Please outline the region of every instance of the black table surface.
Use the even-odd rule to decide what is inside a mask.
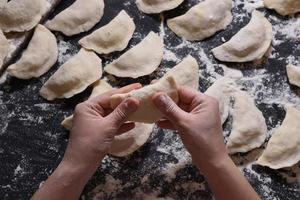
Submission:
[[[5,200],[24,199],[29,199],[39,186],[53,171],[62,159],[68,140],[68,133],[60,125],[63,118],[71,114],[76,104],[87,98],[91,92],[90,88],[84,92],[69,99],[47,102],[38,95],[40,89],[43,84],[57,69],[61,63],[57,63],[49,72],[40,78],[24,81],[9,77],[0,86],[0,198]],[[177,134],[155,129],[149,140],[140,150],[125,158],[106,157],[102,165],[86,186],[82,194],[82,198],[89,199],[115,199],[142,199],[158,197],[177,199],[212,199],[212,195],[203,177],[191,163],[183,158],[188,156],[183,147]],[[252,162],[262,150],[256,150],[246,154],[238,154],[233,157],[251,184],[263,199],[300,199],[300,184],[296,181],[300,174],[299,165],[289,169],[273,170],[253,164],[245,165]],[[151,31],[162,32],[161,23],[162,15],[147,15],[139,12],[133,0],[105,0],[105,13],[101,21],[91,31],[71,37],[66,37],[59,33],[55,33],[60,39],[72,45],[73,47],[66,52],[74,55],[79,49],[78,40],[89,33],[107,23],[123,9],[127,11],[134,19],[136,24],[136,33],[127,49],[118,53],[114,53],[108,57],[102,57],[104,65],[116,58],[137,43]],[[190,47],[191,43],[176,50],[175,55],[180,59],[190,54],[198,60],[201,73],[200,90],[205,91],[212,83],[210,78],[216,74],[223,74],[222,67],[218,67],[219,62],[212,57],[210,50],[214,47],[222,44],[222,37],[228,40],[242,27],[248,23],[251,17],[240,5],[235,4],[233,11],[235,19],[228,28],[201,42],[194,43],[210,58],[210,63],[205,62],[197,49]],[[293,55],[300,61],[300,48],[296,41],[289,38],[285,39],[283,35],[276,34],[277,39],[283,39],[282,43],[274,46],[274,51],[278,52],[280,59],[272,57],[263,63],[259,70],[266,69],[262,72],[269,78],[262,77],[263,87],[275,90],[282,90],[280,86],[287,84],[285,67],[287,57]],[[256,96],[256,103],[267,119],[268,129],[271,130],[281,123],[285,116],[285,112],[282,104],[264,101],[265,95],[263,91]],[[165,69],[161,67],[150,76],[142,77],[137,80],[116,78],[116,81],[109,81],[115,86],[121,86],[138,81],[146,85],[153,79],[162,75]],[[164,20],[185,13],[191,6],[196,4],[197,0],[187,0],[176,9],[163,13]],[[174,51],[171,47],[182,44],[182,40],[164,26],[166,47]],[[245,77],[253,77],[257,72],[251,63],[240,65],[229,63],[228,67],[241,69]],[[74,0],[63,0],[49,17],[51,18],[71,4]],[[280,17],[273,11],[261,9],[271,21],[273,25],[281,22],[273,21],[269,16],[274,16],[281,21],[290,20],[286,17]],[[170,164],[182,164],[172,177],[166,168]],[[172,67],[176,62],[167,59],[162,61],[162,66]],[[241,83],[247,91],[251,90],[251,85],[246,81]],[[230,129],[230,119],[224,127],[227,133]],[[290,87],[291,91],[296,94],[298,88]],[[214,74],[207,70],[210,66],[214,68]],[[169,152],[161,151],[162,147]],[[242,14],[243,18],[236,17]],[[93,189],[98,186],[97,190]]]

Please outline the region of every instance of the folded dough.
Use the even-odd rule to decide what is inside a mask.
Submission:
[[[9,43],[5,36],[0,29],[0,70],[1,70],[3,63],[3,62],[5,58],[8,54],[9,47]]]
[[[253,149],[261,146],[264,142],[266,138],[267,130],[265,119],[260,110],[256,107],[254,102],[252,98],[244,91],[237,90],[231,94],[234,97],[235,101],[233,112],[232,114],[233,118],[232,130],[227,142],[227,148],[230,154],[239,153],[237,152],[243,153],[247,152]]]
[[[157,13],[161,13],[161,12],[173,9],[179,6],[184,0],[137,0],[136,2],[137,6],[139,9],[141,11],[148,14]]]
[[[273,38],[272,27],[271,23],[259,12],[255,10],[252,14],[252,17],[248,25],[243,28],[227,42],[220,46],[213,49],[212,51],[215,57],[219,60],[226,62],[247,62],[261,59],[265,55],[269,48],[271,44]]]
[[[296,14],[294,13],[300,12],[300,1],[298,0],[264,0],[264,6],[270,9],[275,9],[277,13],[284,16],[287,15]]]
[[[103,69],[108,73],[114,75],[118,77],[126,77],[137,78],[143,76],[148,75],[155,71],[160,64],[163,57],[163,39],[158,35],[151,31],[139,44],[135,46],[125,53],[119,58],[110,64]]]
[[[57,98],[69,98],[83,91],[90,85],[96,81],[101,78],[102,74],[102,66],[101,68],[102,63],[100,58],[94,53],[85,49],[81,49],[78,54],[73,57],[60,67],[50,78],[43,86],[40,91],[41,96],[48,100],[53,100]]]
[[[134,90],[128,93],[124,94],[116,94],[111,97],[111,105],[113,109],[120,104],[124,99],[132,97],[137,99],[140,103],[138,110],[130,116],[129,121],[139,122],[144,123],[153,123],[159,121],[163,117],[162,113],[159,111],[153,103],[152,98],[157,92],[161,92],[165,93],[173,99],[177,103],[178,99],[177,86],[175,81],[173,77],[169,76],[169,77],[161,79],[155,83],[142,88],[137,90]]]
[[[232,0],[206,0],[201,2],[195,6],[190,9],[187,13],[181,16],[173,18],[168,20],[167,23],[170,29],[179,36],[187,40],[193,41],[202,40],[209,37],[213,35],[217,32],[226,28],[231,22],[233,18],[231,13],[232,5]]]
[[[70,36],[84,32],[89,30],[93,27],[99,22],[103,15],[104,11],[104,0],[76,0],[73,4],[54,17],[54,19],[47,21],[46,25],[49,29],[55,31],[59,31],[63,33],[68,36]]]
[[[290,64],[286,66],[287,73],[289,81],[292,85],[296,85],[296,86],[300,87],[300,67],[295,67],[297,66],[291,65]]]
[[[46,2],[45,0],[12,0],[8,2],[5,0],[5,2],[1,4],[0,11],[0,28],[4,32],[22,32],[30,30],[36,26],[39,22],[40,21],[45,10]]]
[[[135,29],[135,25],[133,19],[123,10],[108,24],[102,27],[95,31],[91,34],[83,38],[79,42],[85,49],[93,50],[99,54],[107,54],[111,53],[115,51],[121,51],[125,49],[133,35]]]
[[[29,79],[35,77],[39,77],[45,73],[54,65],[57,60],[58,56],[58,50],[56,38],[49,30],[42,25],[38,25],[35,29],[34,34],[27,48],[18,62],[8,67],[7,71],[8,71],[9,75],[22,79]]]
[[[268,143],[266,148],[261,156],[257,161],[257,164],[264,166],[267,166],[273,169],[277,169],[286,167],[290,167],[296,164],[300,161],[300,122],[299,124],[300,118],[300,111],[290,106],[287,106],[286,116],[282,124],[274,133],[270,139]]]

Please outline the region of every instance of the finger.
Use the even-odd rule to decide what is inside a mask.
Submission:
[[[159,127],[163,129],[176,130],[176,129],[171,122],[170,122],[166,120],[162,121],[159,121],[156,123]]]
[[[204,94],[201,93],[193,89],[192,89],[185,87],[180,86],[178,89],[178,93],[179,97],[181,103],[187,104],[191,104],[196,99],[199,101],[203,101],[204,97]]]
[[[157,80],[152,80],[150,84],[154,84],[159,81]]]
[[[135,128],[135,123],[133,122],[129,122],[131,123],[127,123],[123,124],[119,129],[118,128],[117,135],[120,135],[129,131]]]

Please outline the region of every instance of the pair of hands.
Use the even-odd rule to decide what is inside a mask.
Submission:
[[[163,114],[165,119],[156,123],[162,128],[176,130],[178,131],[185,146],[192,156],[194,162],[204,173],[209,170],[210,164],[217,162],[227,156],[226,149],[223,138],[219,112],[218,102],[214,99],[196,91],[182,87],[178,88],[179,99],[179,103],[177,104],[165,94],[159,93],[153,96],[153,102]],[[69,143],[63,161],[73,165],[89,165],[95,170],[109,150],[113,141],[115,136],[126,132],[134,128],[134,123],[126,123],[129,116],[136,111],[139,105],[138,100],[130,98],[124,101],[114,110],[110,107],[110,99],[111,95],[119,93],[126,93],[132,90],[140,88],[141,84],[133,84],[120,89],[111,91],[80,104],[76,107],[74,117],[74,125],[71,133]]]

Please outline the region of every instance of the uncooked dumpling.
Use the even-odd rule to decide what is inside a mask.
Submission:
[[[10,1],[1,5],[0,10],[0,28],[4,32],[22,32],[27,31],[35,27],[40,21],[45,10],[46,2],[45,0],[12,0]]]
[[[107,73],[112,74],[118,77],[126,77],[137,78],[143,76],[148,75],[155,71],[160,64],[163,57],[163,39],[158,35],[151,31],[139,44],[135,46],[125,53],[119,58],[110,64],[105,67],[104,69]]]
[[[294,14],[298,12],[300,12],[300,1],[298,0],[264,0],[264,6],[270,9],[275,9],[279,14],[284,16],[287,15]]]
[[[243,28],[227,42],[220,46],[213,49],[212,51],[215,57],[219,60],[226,62],[246,62],[258,60],[264,56],[268,50],[271,44],[273,36],[271,23],[258,11],[253,11],[252,15],[252,19],[250,21],[248,25]]]
[[[123,10],[107,25],[100,28],[89,35],[80,40],[79,42],[85,49],[93,50],[99,54],[107,54],[111,53],[115,51],[120,51],[124,50],[127,46],[133,34],[135,29],[135,25],[133,19]]]
[[[296,85],[296,86],[300,87],[300,67],[297,67],[293,65],[287,65],[286,68],[287,69],[287,73],[289,81],[292,85]]]
[[[247,152],[253,149],[260,147],[264,142],[266,138],[267,130],[265,119],[261,112],[255,105],[253,100],[247,93],[243,91],[237,90],[233,95],[235,102],[232,115],[233,119],[232,130],[227,142],[227,148],[230,154],[239,153],[237,152],[243,153]]]
[[[51,76],[49,80],[45,83],[40,92],[41,96],[48,100],[53,100],[57,98],[69,98],[83,91],[90,85],[96,81],[101,78],[102,74],[102,66],[101,68],[102,63],[100,58],[94,53],[90,51],[84,50],[86,49],[81,49],[78,54],[73,57],[64,64]]]
[[[270,139],[265,150],[257,162],[258,164],[263,166],[267,166],[273,169],[277,169],[286,167],[290,167],[296,164],[300,161],[300,131],[299,133],[300,127],[300,111],[288,105],[287,109],[286,116],[282,124],[274,133]]]
[[[23,54],[20,60],[16,63],[10,66],[7,70],[10,75],[22,79],[29,79],[35,77],[37,78],[47,72],[55,63],[57,59],[58,55],[58,49],[57,45],[56,38],[49,30],[42,25],[38,25],[35,30],[34,34],[26,50]]]
[[[132,97],[137,99],[140,103],[138,110],[133,114],[129,117],[129,121],[147,123],[152,123],[156,122],[164,116],[162,114],[153,103],[152,98],[157,92],[161,92],[165,93],[169,96],[176,102],[178,102],[178,98],[177,87],[176,83],[173,77],[168,77],[159,80],[159,81],[151,85],[149,85],[140,89],[131,91],[131,92],[124,94],[116,94],[111,97],[111,106],[114,108],[121,103],[124,99]]]
[[[161,12],[173,9],[179,6],[184,0],[137,0],[136,2],[137,6],[139,9],[141,11],[148,14],[157,13],[161,13]]]
[[[195,6],[190,9],[187,13],[181,16],[173,18],[168,20],[167,23],[170,29],[179,36],[187,40],[193,41],[202,40],[209,37],[213,35],[217,32],[226,28],[231,22],[233,17],[231,12],[232,6],[232,0],[206,0],[201,2]]]
[[[0,29],[0,71],[4,60],[8,53],[9,48],[9,44],[8,41],[4,35]]]
[[[76,0],[72,5],[57,15],[51,20],[46,23],[46,26],[51,30],[55,31],[59,31],[63,33],[68,36],[70,36],[84,32],[89,30],[93,27],[99,22],[103,15],[104,11],[104,0]]]

